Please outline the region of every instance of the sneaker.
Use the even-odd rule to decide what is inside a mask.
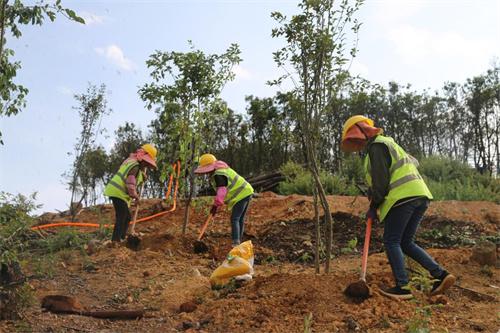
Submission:
[[[410,290],[407,290],[402,288],[398,286],[395,287],[387,289],[383,289],[382,288],[381,293],[391,298],[396,299],[405,300],[413,298],[413,296]]]
[[[440,277],[437,277],[438,281],[434,282],[433,287],[430,294],[432,296],[440,294],[442,294],[454,284],[456,280],[456,277],[444,270]]]

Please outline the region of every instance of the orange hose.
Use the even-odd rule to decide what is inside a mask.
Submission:
[[[94,228],[105,227],[109,228],[114,226],[111,224],[103,224],[103,225],[95,223],[71,222],[57,222],[59,223],[54,223],[31,227],[30,229],[34,231],[39,230],[60,227],[66,226],[81,227]],[[180,170],[180,161],[177,161],[174,165],[173,173],[170,177],[171,181],[173,179],[172,177],[175,173],[177,165],[177,174],[173,198],[173,205],[171,209],[146,217],[136,220],[135,223],[148,221],[152,219],[166,214],[175,211],[176,207],[176,203],[179,184]],[[170,181],[169,182],[167,193],[169,193],[172,185]],[[131,224],[135,224],[132,221]]]

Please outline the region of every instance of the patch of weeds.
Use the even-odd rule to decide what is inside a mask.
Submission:
[[[91,260],[89,256],[85,255],[83,257],[82,265],[82,269],[85,271],[90,273],[93,272],[97,271],[97,268],[95,263]]]
[[[390,328],[390,321],[388,317],[384,316],[383,316],[378,325],[378,327],[383,328],[381,329],[386,329]]]
[[[21,309],[23,309],[27,308],[32,305],[35,304],[35,297],[32,286],[28,283],[24,283],[23,285],[17,288],[16,292],[17,296],[16,303]]]
[[[141,292],[141,288],[134,288],[133,290],[132,288],[131,295],[132,299],[136,302],[138,302],[140,298]]]
[[[429,304],[427,296],[430,292],[435,281],[437,280],[430,278],[423,268],[420,268],[414,276],[412,277],[410,282],[406,288],[410,290],[415,298],[411,301],[416,304],[415,314],[407,323],[407,333],[430,333],[431,331],[430,324],[432,316],[432,311],[437,308],[444,306],[441,304]]]
[[[227,296],[228,294],[235,293],[237,289],[241,287],[241,282],[239,282],[233,278],[231,278],[227,284],[223,285],[216,285],[211,288],[216,292],[216,296],[220,297],[218,298],[223,298]]]
[[[45,252],[54,253],[60,251],[64,249],[78,249],[82,250],[85,244],[87,243],[91,236],[91,234],[81,233],[75,230],[65,229],[50,237],[39,240],[38,245],[41,249],[47,251]]]
[[[267,256],[263,261],[263,263],[271,265],[279,264],[279,260],[274,256]]]
[[[38,278],[47,279],[53,279],[55,272],[54,266],[55,268],[55,259],[53,255],[50,254],[41,256],[36,256],[30,263],[32,270],[33,274]]]
[[[73,258],[73,254],[71,250],[65,249],[63,249],[58,252],[59,259],[66,264],[70,264],[71,263]]]
[[[111,299],[111,303],[119,304],[123,304],[127,302],[127,295],[121,294],[114,294]]]
[[[309,252],[304,252],[297,260],[298,262],[305,263],[312,262],[314,258]]]
[[[195,198],[191,201],[191,205],[196,213],[208,213],[209,208],[211,207],[210,202],[212,199],[209,197],[202,197],[200,198]]]
[[[308,315],[304,316],[304,328],[303,332],[306,333],[312,333],[313,315],[311,311]]]
[[[113,228],[106,227],[102,226],[102,225],[107,224],[112,224],[112,222],[107,218],[103,218],[105,219],[99,219],[99,223],[101,226],[97,231],[93,233],[94,237],[93,238],[100,240],[106,240],[111,239]]]
[[[484,240],[489,241],[497,245],[497,246],[500,245],[500,235],[489,235],[487,236],[481,236],[479,240]]]
[[[349,240],[346,247],[341,248],[341,253],[344,254],[348,254],[353,253],[356,249],[358,242],[358,241],[357,237],[352,238],[354,239]]]
[[[474,244],[473,230],[471,230],[470,226],[465,225],[463,226],[454,226],[451,224],[445,224],[445,225],[429,230],[424,231],[419,234],[419,239],[424,240],[432,247],[445,248],[456,247],[470,245]]]
[[[33,331],[33,329],[30,323],[24,320],[18,320],[14,322],[14,327],[16,331],[16,332],[23,333],[32,333]]]

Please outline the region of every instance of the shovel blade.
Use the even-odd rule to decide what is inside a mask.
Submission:
[[[370,289],[369,287],[364,280],[360,280],[358,281],[350,284],[344,291],[344,292],[347,296],[363,300],[368,298],[370,295]]]
[[[209,249],[207,245],[203,242],[198,240],[199,241],[195,241],[193,248],[194,248],[194,252],[197,254],[201,253],[205,253],[208,252]]]

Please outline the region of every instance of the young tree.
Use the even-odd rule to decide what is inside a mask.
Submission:
[[[287,74],[270,83],[279,84],[286,79],[291,79],[295,87],[293,93],[296,99],[297,118],[304,140],[308,166],[313,176],[317,195],[322,206],[328,226],[327,238],[325,271],[329,273],[333,228],[332,218],[325,191],[319,177],[318,156],[320,127],[326,113],[334,111],[328,109],[329,102],[335,97],[345,83],[346,77],[345,66],[348,62],[348,57],[355,57],[357,38],[353,42],[353,46],[347,51],[348,39],[347,34],[349,28],[356,37],[360,24],[353,16],[362,4],[362,0],[356,0],[352,3],[348,0],[342,0],[338,5],[330,0],[304,0],[298,5],[302,12],[288,19],[282,14],[276,11],[270,15],[281,25],[272,31],[272,37],[283,37],[288,44],[274,53],[274,59],[278,66],[286,70]],[[319,273],[319,259],[316,257],[316,269]],[[291,66],[293,70],[288,72],[287,65]],[[317,235],[320,223],[316,223]],[[318,238],[316,246],[320,247]]]
[[[90,204],[95,205],[100,196],[100,191],[97,189],[103,189],[107,182],[107,178],[111,176],[108,156],[102,146],[92,147],[82,154],[82,165],[80,169],[79,182],[83,192],[89,194],[84,198],[85,206]]]
[[[89,193],[89,184],[84,177],[86,173],[85,170],[86,167],[84,161],[88,153],[94,146],[97,136],[103,131],[100,127],[102,117],[112,111],[107,108],[106,93],[106,87],[103,83],[100,87],[93,85],[89,85],[87,92],[73,97],[81,104],[77,107],[73,108],[79,112],[82,129],[75,147],[74,160],[72,168],[70,172],[69,190],[71,191],[70,212],[73,220],[76,214],[76,210],[87,197]]]
[[[185,233],[189,217],[189,207],[194,191],[194,169],[200,150],[204,148],[204,143],[208,140],[202,134],[205,125],[212,116],[211,111],[215,108],[225,108],[225,104],[220,100],[220,94],[225,84],[234,78],[232,67],[241,61],[239,48],[238,44],[232,44],[222,55],[215,54],[207,55],[200,50],[196,50],[190,41],[190,52],[155,52],[146,63],[151,70],[153,82],[146,84],[139,90],[139,94],[146,103],[148,110],[156,106],[159,117],[156,126],[167,128],[170,141],[165,144],[172,145],[178,145],[176,154],[184,169],[183,173],[184,179],[183,186],[185,195],[187,199],[183,228],[183,233]],[[167,156],[160,149],[159,160],[164,165],[163,176],[166,177],[167,167],[172,161],[166,160]],[[172,140],[174,135],[178,135],[177,140]],[[164,121],[172,121],[166,125]],[[204,132],[205,136],[211,133]]]
[[[77,16],[73,10],[65,8],[61,5],[61,0],[57,0],[54,2],[46,3],[42,0],[39,4],[31,6],[24,5],[21,0],[0,0],[0,117],[16,115],[26,104],[25,98],[28,92],[27,88],[14,82],[17,72],[21,67],[20,62],[12,62],[11,58],[14,56],[14,51],[6,47],[6,35],[10,34],[13,38],[20,38],[22,35],[20,26],[25,25],[42,25],[47,17],[51,22],[56,19],[57,14],[61,14],[71,20],[84,24],[86,23],[81,17]],[[0,131],[0,144],[3,144],[2,137]]]

